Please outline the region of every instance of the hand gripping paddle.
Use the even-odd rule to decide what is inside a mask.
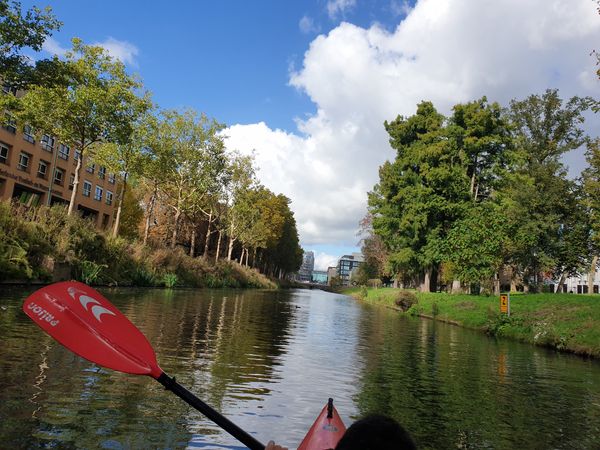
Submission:
[[[24,301],[23,310],[31,319],[47,333],[68,349],[82,357],[101,366],[125,373],[150,376],[203,414],[252,450],[264,450],[265,446],[225,417],[199,399],[162,371],[157,362],[155,352],[145,336],[113,305],[97,291],[82,283],[69,281],[52,284],[33,293]]]

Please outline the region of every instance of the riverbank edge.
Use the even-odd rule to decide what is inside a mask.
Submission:
[[[600,295],[548,294],[511,294],[511,317],[499,312],[499,298],[492,296],[457,295],[444,293],[422,293],[413,291],[419,302],[405,312],[395,305],[395,300],[402,289],[386,288],[362,288],[358,287],[341,289],[341,294],[350,296],[362,302],[384,306],[404,314],[442,322],[478,331],[494,337],[507,338],[534,345],[585,357],[600,358]]]
[[[185,277],[178,277],[179,267],[172,269],[167,266],[154,266],[149,270],[142,269],[145,273],[136,280],[91,280],[78,276],[76,264],[63,263],[62,269],[56,273],[49,272],[44,279],[13,278],[0,280],[0,286],[22,286],[41,287],[62,281],[81,281],[93,287],[113,287],[159,289],[203,289],[207,288],[214,289],[265,289],[269,290],[290,288],[292,287],[264,275],[252,268],[241,265],[234,261],[221,261],[206,270],[199,270],[195,268],[187,268]],[[156,276],[156,274],[167,271],[171,269],[172,278]]]

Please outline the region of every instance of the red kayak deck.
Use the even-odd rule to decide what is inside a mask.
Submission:
[[[328,403],[323,409],[304,438],[297,450],[325,450],[334,449],[346,430],[345,426],[337,411],[333,405],[333,400],[330,398]]]

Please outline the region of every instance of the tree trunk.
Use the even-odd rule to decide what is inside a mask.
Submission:
[[[173,249],[175,248],[177,239],[178,227],[179,219],[181,215],[181,202],[182,188],[180,187],[178,191],[178,198],[175,209],[176,211],[174,218],[174,224],[172,236],[171,247]]]
[[[230,228],[229,243],[228,250],[228,254],[227,258],[230,262],[232,255],[233,247],[235,239],[233,236],[234,226],[233,221]]]
[[[155,186],[154,191],[150,199],[150,203],[146,218],[145,228],[144,233],[143,244],[146,245],[149,233],[150,223],[151,218],[153,211],[156,199],[157,191],[157,187],[155,183]]]
[[[510,286],[511,284],[510,292],[517,292],[517,278],[515,268],[512,266],[510,266]]]
[[[196,230],[195,226],[192,227],[191,238],[190,247],[190,251],[189,253],[190,257],[194,257],[196,241]]]
[[[430,284],[432,268],[427,268],[425,271],[423,280],[420,287],[420,292],[431,292],[431,282]]]
[[[216,251],[215,259],[215,263],[218,262],[220,251],[221,242],[222,238],[222,232],[219,228],[218,233],[218,237]]]
[[[178,208],[176,208],[176,212],[174,218],[174,222],[172,235],[171,244],[170,246],[173,250],[175,248],[177,240],[178,228],[178,224],[181,213],[181,210]]]
[[[453,294],[457,294],[462,293],[462,289],[460,280],[456,279],[452,281],[451,293]]]
[[[554,292],[556,293],[560,293],[562,289],[562,286],[564,282],[566,277],[566,273],[562,272],[557,285]]]
[[[593,294],[594,281],[596,270],[598,263],[598,256],[593,256],[592,261],[588,275],[588,281],[587,279],[588,289],[588,294]]]
[[[75,199],[79,182],[80,176],[80,171],[82,166],[83,154],[83,150],[82,148],[80,156],[77,162],[76,168],[74,174],[73,191],[72,189],[68,210],[68,215],[71,216],[75,206]],[[54,173],[50,175],[54,178]]]
[[[478,156],[476,156],[475,159],[473,167],[473,171],[471,179],[470,188],[470,193],[473,198],[473,202],[477,200],[477,193],[478,187],[475,186],[476,180],[477,170]]]
[[[497,271],[494,275],[494,295],[499,295],[500,293],[500,275]]]
[[[204,260],[208,258],[208,253],[210,238],[211,233],[212,211],[211,211],[208,216],[208,220],[207,229],[204,248],[203,256]]]
[[[117,213],[113,227],[112,236],[117,237],[119,229],[122,206],[126,191],[127,185],[127,178],[129,174],[125,173],[123,182],[123,186],[121,190],[118,201]]]

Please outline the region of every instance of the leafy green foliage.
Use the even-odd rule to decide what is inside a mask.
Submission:
[[[463,218],[454,223],[444,244],[444,251],[448,260],[452,265],[452,277],[468,284],[477,284],[486,279],[493,277],[500,269],[504,261],[505,242],[508,238],[508,230],[505,218],[501,209],[496,205],[490,202],[476,205],[469,210]]]
[[[166,288],[173,288],[177,284],[178,280],[177,274],[173,273],[165,273],[162,278],[162,282]]]
[[[48,86],[38,85],[30,86],[20,101],[20,109],[18,114],[22,122],[31,124],[38,131],[55,136],[59,142],[78,150],[80,154],[75,172],[74,186],[69,206],[69,215],[73,211],[83,158],[88,157],[87,152],[105,144],[129,144],[134,122],[151,106],[148,97],[138,97],[138,91],[142,86],[137,80],[126,73],[123,63],[110,57],[104,48],[93,46],[85,46],[80,39],[73,39],[73,49],[66,54],[65,67],[65,79],[63,83]]]
[[[592,213],[596,189],[594,182],[594,144],[590,143],[588,152],[591,168],[587,171],[588,189],[569,179],[560,159],[565,152],[578,148],[588,140],[582,128],[583,114],[591,100],[575,97],[563,102],[555,89],[540,95],[532,95],[521,101],[512,101],[509,109],[503,111],[497,103],[488,103],[486,98],[455,106],[451,117],[447,119],[440,115],[429,101],[418,104],[416,115],[385,123],[392,147],[397,151],[395,160],[380,167],[380,181],[369,195],[369,207],[374,233],[384,245],[388,268],[407,285],[419,285],[429,273],[433,285],[437,276],[447,284],[457,280],[467,284],[489,287],[503,267],[511,266],[513,274],[535,289],[546,274],[558,278],[578,273],[590,260],[590,237],[597,222]]]
[[[360,294],[359,294],[361,298],[366,299],[368,296],[368,292],[369,292],[367,287],[363,285],[363,286],[360,287]]]
[[[584,206],[590,222],[591,241],[592,251],[594,255],[600,255],[600,140],[598,138],[589,142],[587,147],[586,158],[589,166],[583,172],[582,176],[583,180]]]
[[[26,208],[0,201],[0,279],[29,280],[46,280],[50,276],[41,264],[45,258],[51,258],[57,262],[70,264],[74,277],[84,282],[142,286],[172,286],[179,283],[190,286],[205,286],[209,279],[212,286],[275,288],[274,284],[254,270],[245,268],[233,263],[209,264],[202,259],[189,257],[180,250],[155,249],[139,244],[133,244],[120,237],[115,238],[106,236],[94,228],[88,221],[77,216],[69,216],[63,206]]]
[[[22,11],[20,2],[5,0],[0,0],[0,71],[4,82],[13,87],[22,88],[33,82],[39,82],[41,77],[48,78],[49,66],[53,61],[47,60],[33,64],[28,57],[24,55],[23,49],[31,49],[35,51],[41,51],[43,42],[55,31],[59,29],[62,24],[52,15],[51,8],[40,9],[35,6],[26,11]]]
[[[397,295],[395,302],[395,304],[401,308],[405,312],[418,303],[418,299],[416,295],[412,292],[407,290],[400,290]]]
[[[78,273],[80,281],[86,284],[91,284],[95,283],[98,279],[102,269],[108,267],[103,264],[99,264],[93,261],[83,260],[78,263]]]

